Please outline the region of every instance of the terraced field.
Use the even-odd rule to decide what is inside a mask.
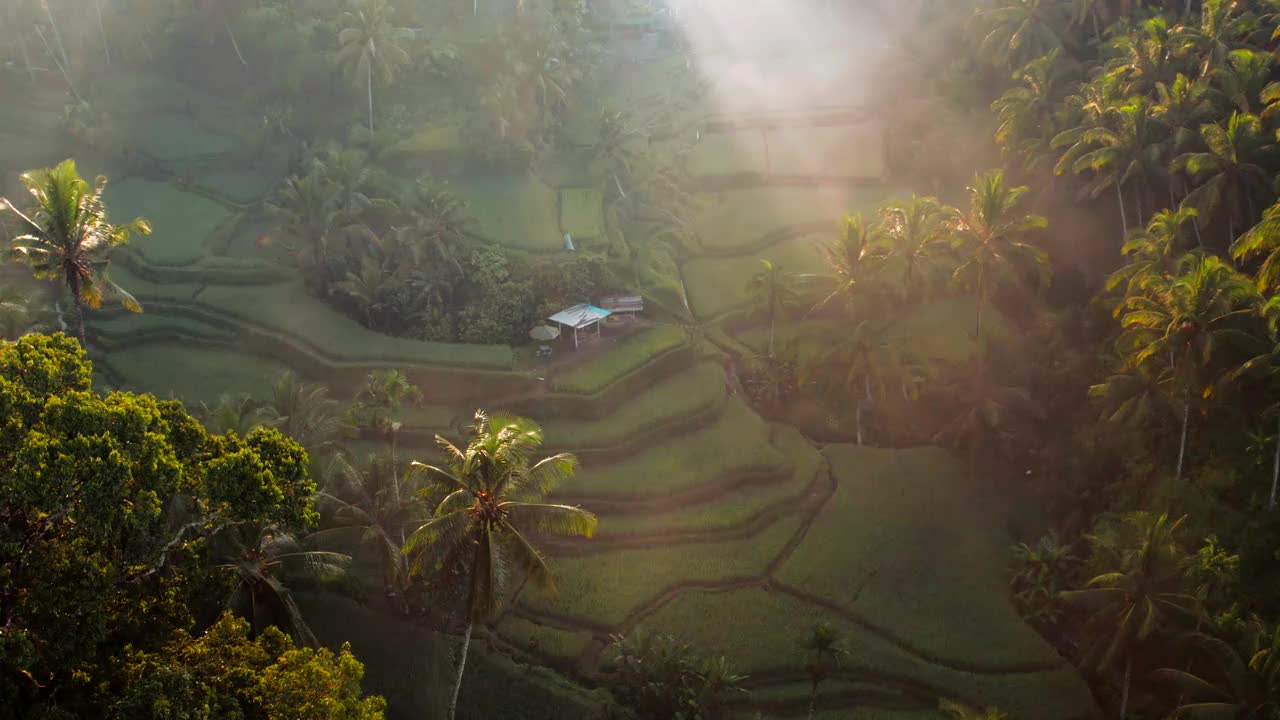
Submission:
[[[405,413],[404,453],[429,458],[432,434],[453,432],[477,407],[520,412],[544,423],[549,450],[574,450],[583,462],[581,472],[557,490],[557,500],[581,504],[601,515],[601,532],[591,541],[547,543],[547,552],[561,579],[559,596],[531,592],[492,626],[497,646],[515,648],[590,678],[597,673],[611,635],[642,628],[694,641],[705,652],[726,654],[748,675],[753,692],[742,711],[777,718],[804,716],[808,692],[797,641],[815,621],[833,622],[848,636],[852,659],[822,690],[819,717],[828,720],[934,720],[938,696],[1000,706],[1017,718],[1056,720],[1091,717],[1095,710],[1081,678],[1018,618],[1003,597],[1006,548],[999,511],[968,493],[962,470],[939,449],[895,451],[837,446],[818,448],[793,427],[766,422],[728,388],[720,360],[760,340],[756,329],[737,331],[725,320],[746,306],[745,285],[764,257],[797,272],[821,271],[816,244],[830,236],[842,214],[872,206],[888,192],[881,185],[844,183],[705,185],[697,224],[703,247],[678,261],[693,318],[678,321],[659,312],[651,324],[549,366],[525,367],[509,347],[441,344],[385,337],[367,330],[307,293],[293,268],[252,242],[264,229],[252,217],[273,182],[265,175],[208,164],[184,184],[119,177],[110,197],[117,219],[139,214],[152,218],[158,231],[116,262],[113,278],[133,291],[148,310],[139,317],[108,310],[90,316],[94,361],[109,383],[205,403],[230,390],[263,393],[275,372],[287,367],[344,397],[371,369],[402,369],[425,391],[425,405]],[[555,252],[562,246],[557,188],[533,177],[472,179],[454,184],[477,215],[480,236],[526,251]],[[167,113],[148,150],[165,161],[208,160],[228,151],[220,134],[186,126]],[[955,301],[928,312],[910,332],[931,355],[950,352],[973,306]],[[740,127],[727,123],[704,139],[703,179],[753,170],[765,151],[754,146],[738,165],[724,159],[744,143]],[[804,146],[808,124],[793,117],[796,126],[769,131],[785,146]],[[819,132],[813,148],[868,133],[857,127]],[[876,166],[855,153],[846,174],[860,176]],[[773,158],[792,175],[810,172],[801,160]]]

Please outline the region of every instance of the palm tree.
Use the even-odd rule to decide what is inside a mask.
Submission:
[[[936,198],[914,196],[909,202],[890,203],[881,210],[879,226],[881,230],[873,241],[883,249],[883,264],[899,267],[904,296],[912,297],[918,284],[925,298],[936,276],[938,256],[947,245],[946,210]]]
[[[1200,140],[1199,129],[1212,115],[1213,109],[1209,101],[1209,88],[1201,79],[1192,80],[1180,72],[1171,84],[1156,83],[1156,104],[1153,108],[1154,116],[1171,134],[1171,152],[1184,153],[1191,145]]]
[[[1120,53],[1108,62],[1105,69],[1108,74],[1121,81],[1127,95],[1146,95],[1158,84],[1173,79],[1181,56],[1189,43],[1185,37],[1170,27],[1167,20],[1161,16],[1144,21],[1138,31],[1121,35],[1115,42],[1115,49]]]
[[[384,84],[391,83],[399,69],[412,63],[401,43],[412,37],[412,30],[394,27],[391,22],[392,10],[385,0],[356,0],[356,10],[343,13],[340,20],[341,29],[337,39],[339,47],[336,60],[339,66],[344,68],[354,77],[364,77],[368,98],[369,129],[371,133],[375,130],[374,119],[373,89],[376,75],[378,80]]]
[[[845,218],[840,231],[832,242],[819,247],[835,285],[835,289],[816,305],[815,309],[823,308],[836,299],[841,299],[848,305],[852,305],[856,300],[869,298],[873,292],[883,257],[879,247],[884,238],[883,229],[879,222],[867,223],[859,213]]]
[[[303,177],[292,176],[285,180],[274,201],[267,203],[267,210],[277,218],[285,235],[302,243],[301,256],[305,262],[313,264],[322,274],[327,271],[330,245],[345,223],[336,188],[319,172],[313,172]]]
[[[1164,668],[1154,671],[1153,676],[1179,690],[1179,703],[1170,716],[1175,719],[1205,717],[1265,719],[1280,716],[1280,627],[1270,634],[1261,622],[1256,619],[1248,626],[1238,648],[1217,637],[1199,633],[1192,636],[1193,642],[1208,662],[1207,672],[1194,673],[1189,670]]]
[[[1237,13],[1240,4],[1238,0],[1204,0],[1202,8],[1200,25],[1189,27],[1188,35],[1195,48],[1198,55],[1205,58],[1201,70],[1201,76],[1209,76],[1214,69],[1226,63],[1231,50],[1240,45],[1247,30],[1246,18]]]
[[[1056,48],[1045,55],[1029,62],[1013,75],[1019,84],[1007,90],[991,106],[999,122],[995,137],[996,141],[1006,152],[1023,158],[1028,168],[1034,167],[1046,154],[1056,133],[1055,110],[1062,98],[1063,88],[1077,73],[1078,65],[1070,59],[1063,59],[1060,49]]]
[[[108,180],[100,175],[92,188],[78,173],[74,161],[69,159],[52,168],[28,171],[20,177],[35,200],[35,207],[26,214],[20,211],[8,199],[0,199],[0,210],[6,209],[16,215],[21,234],[11,240],[11,250],[17,259],[31,265],[37,278],[63,282],[71,293],[77,314],[80,343],[85,344],[84,306],[99,307],[105,296],[114,296],[131,312],[141,312],[141,306],[131,295],[109,280],[106,274],[112,249],[127,243],[132,233],[150,234],[150,224],[141,217],[122,225],[111,225],[103,195]]]
[[[901,387],[905,397],[924,381],[924,369],[905,347],[902,337],[896,333],[896,323],[885,319],[867,318],[859,321],[850,328],[844,319],[817,327],[816,340],[824,350],[816,354],[807,365],[806,374],[826,379],[824,385],[834,391],[837,397],[854,399],[856,443],[863,445],[863,415],[866,408],[874,406],[877,390],[882,395],[887,388]]]
[[[1190,244],[1184,229],[1187,225],[1195,223],[1198,212],[1192,207],[1181,205],[1175,210],[1164,210],[1153,216],[1145,228],[1132,233],[1122,249],[1123,254],[1130,257],[1129,263],[1115,271],[1108,277],[1106,288],[1110,292],[1123,285],[1126,297],[1140,292],[1142,284],[1152,277],[1171,274],[1175,271],[1177,261],[1189,248]],[[1117,308],[1117,316],[1123,311],[1123,300]]]
[[[305,621],[287,586],[291,580],[332,581],[342,577],[351,557],[338,553],[305,549],[291,534],[275,526],[251,523],[233,525],[216,534],[211,542],[213,556],[220,559],[216,567],[235,576],[236,584],[228,603],[232,610],[248,619],[255,633],[270,624],[283,625],[297,642],[313,646],[319,645],[315,636]]]
[[[602,111],[598,122],[596,141],[592,149],[593,164],[603,169],[612,179],[619,198],[624,199],[628,196],[621,178],[630,178],[638,154],[629,146],[641,134],[630,128],[627,115],[620,111],[606,110]]]
[[[815,717],[819,684],[830,675],[833,670],[838,668],[842,660],[848,653],[840,634],[830,623],[822,622],[813,625],[800,644],[806,658],[805,667],[810,679],[811,691],[808,713],[809,720]]]
[[[1091,127],[1065,131],[1053,140],[1053,147],[1069,146],[1054,168],[1055,175],[1069,169],[1077,175],[1087,170],[1092,172],[1092,179],[1082,190],[1082,195],[1095,198],[1108,188],[1115,187],[1124,233],[1128,232],[1129,225],[1125,210],[1124,186],[1134,184],[1138,221],[1142,218],[1141,194],[1151,179],[1163,173],[1166,164],[1152,108],[1146,99],[1139,98],[1120,106],[1107,106],[1103,111],[1102,121],[1111,121],[1115,128],[1101,123]]]
[[[1018,455],[1023,437],[1034,434],[1036,421],[1042,418],[1043,413],[1026,388],[1013,384],[1004,369],[996,367],[996,358],[991,347],[983,347],[951,381],[939,384],[939,402],[947,419],[932,440],[966,452],[972,465],[983,452],[990,451],[1010,460]]]
[[[438,263],[451,267],[461,277],[463,270],[454,253],[456,245],[474,234],[474,220],[467,212],[466,202],[451,192],[424,180],[415,185],[415,193],[405,201],[409,209],[409,225],[417,237]]]
[[[1234,112],[1226,128],[1216,125],[1202,125],[1201,136],[1209,151],[1183,154],[1174,160],[1174,168],[1183,169],[1200,185],[1187,196],[1186,202],[1197,208],[1204,218],[1217,218],[1220,211],[1225,217],[1228,228],[1228,245],[1236,240],[1235,231],[1242,217],[1246,223],[1254,222],[1254,195],[1270,182],[1270,174],[1264,168],[1265,161],[1277,147],[1264,132],[1259,118],[1254,115]]]
[[[1214,70],[1212,77],[1217,93],[1241,113],[1249,113],[1256,108],[1269,82],[1275,59],[1270,52],[1259,52],[1247,49],[1238,49],[1230,53],[1227,64]]]
[[[977,304],[975,323],[975,337],[981,337],[983,305],[988,302],[991,288],[1001,272],[1028,270],[1036,272],[1042,285],[1048,284],[1048,259],[1044,250],[1023,240],[1033,230],[1047,228],[1047,220],[1041,216],[1022,213],[1021,206],[1029,189],[1025,186],[1011,187],[1007,185],[1002,171],[994,170],[978,176],[970,189],[971,200],[968,212],[953,211],[948,221],[954,244],[963,259],[953,275],[960,281],[970,281],[975,289]]]
[[[1009,582],[1013,603],[1022,617],[1043,631],[1057,625],[1061,618],[1060,599],[1062,588],[1079,563],[1070,545],[1061,542],[1052,531],[1042,537],[1034,544],[1020,543],[1013,548],[1015,569]]]
[[[1271,293],[1280,287],[1280,202],[1264,210],[1262,218],[1257,224],[1234,241],[1230,249],[1233,259],[1244,262],[1250,262],[1262,257],[1255,276],[1258,290],[1264,293]]]
[[[953,720],[1007,720],[1008,714],[994,707],[979,708],[954,700],[944,698],[939,700],[938,708],[940,712]]]
[[[1056,0],[1002,0],[994,7],[982,10],[975,15],[975,19],[986,32],[979,46],[979,53],[1009,67],[1017,67],[1030,60],[1062,46],[1063,42],[1060,32],[1069,26],[1068,10],[1064,4]]]
[[[798,304],[800,297],[798,286],[801,276],[786,270],[766,259],[761,259],[761,269],[748,281],[746,289],[753,305],[766,311],[769,325],[768,355],[773,357],[775,349],[775,332],[777,315],[781,311]]]
[[[403,266],[397,266],[381,261],[369,254],[361,258],[359,272],[348,272],[344,279],[334,284],[335,290],[350,299],[359,311],[366,326],[376,330],[385,330],[387,326],[386,319],[389,312],[393,310],[393,303],[398,292],[404,285],[400,273],[409,269]]]
[[[346,428],[338,411],[338,402],[328,397],[328,388],[320,384],[309,384],[302,381],[291,371],[283,371],[274,381],[270,398],[262,406],[263,424],[279,429],[281,433],[294,439],[306,449],[313,457],[332,448],[337,438]]]
[[[594,515],[580,508],[539,502],[560,480],[572,474],[577,465],[574,455],[562,453],[533,462],[543,440],[542,430],[532,421],[511,416],[490,416],[477,411],[469,442],[462,450],[438,435],[436,439],[448,459],[444,468],[414,462],[413,470],[425,474],[427,484],[446,494],[435,510],[434,518],[411,533],[403,549],[412,559],[411,572],[452,572],[461,567],[466,579],[465,631],[449,711],[450,720],[454,719],[474,624],[486,621],[518,591],[521,575],[554,591],[554,578],[545,561],[526,536],[530,531],[565,536],[593,536],[598,521]]]
[[[257,400],[247,393],[233,395],[224,393],[220,395],[215,405],[211,407],[206,404],[201,403],[203,422],[208,431],[220,434],[230,431],[241,437],[245,436],[256,427],[262,424],[262,409]]]
[[[1229,373],[1222,384],[1226,386],[1261,390],[1263,398],[1274,398],[1276,389],[1280,387],[1280,338],[1273,323],[1268,341],[1271,347],[1264,352],[1251,358]],[[1280,487],[1280,403],[1270,401],[1264,411],[1264,415],[1275,415],[1278,426],[1273,461],[1271,484],[1267,508],[1270,510],[1275,508]],[[1279,304],[1274,298],[1268,304],[1268,309]]]
[[[393,454],[390,458],[371,455],[359,466],[352,463],[345,454],[338,454],[330,468],[323,489],[316,496],[318,509],[329,512],[334,531],[354,527],[362,530],[361,543],[372,547],[382,562],[384,589],[389,598],[403,604],[403,593],[408,581],[408,563],[403,551],[409,527],[420,526],[430,515],[430,508],[413,475],[402,475]],[[332,533],[327,529],[315,535],[319,537]]]
[[[395,414],[399,413],[405,403],[414,403],[421,400],[422,393],[403,373],[395,369],[384,369],[371,372],[353,400],[352,413],[358,426],[384,433],[389,432],[396,422]]]
[[[1115,533],[1102,533],[1089,537],[1095,548],[1095,555],[1108,571],[1091,578],[1084,589],[1062,593],[1064,601],[1087,608],[1091,613],[1087,626],[1091,640],[1085,660],[1099,671],[1111,670],[1122,662],[1124,667],[1119,715],[1122,720],[1126,718],[1135,650],[1158,634],[1170,622],[1170,613],[1191,616],[1196,614],[1194,597],[1182,592],[1184,555],[1176,541],[1176,534],[1186,517],[1172,521],[1165,515],[1138,512],[1127,516]]]
[[[1120,319],[1124,330],[1117,343],[1132,368],[1149,368],[1177,397],[1182,410],[1181,435],[1175,478],[1180,480],[1185,455],[1191,404],[1213,380],[1214,361],[1220,361],[1217,351],[1235,346],[1247,348],[1254,344],[1254,337],[1237,326],[1240,319],[1253,313],[1258,298],[1251,284],[1216,256],[1192,252],[1179,263],[1179,275],[1151,277],[1144,284],[1142,293],[1126,299]]]

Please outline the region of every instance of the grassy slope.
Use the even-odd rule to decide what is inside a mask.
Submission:
[[[153,235],[135,237],[131,245],[150,262],[159,265],[184,265],[195,261],[208,253],[204,243],[212,233],[231,218],[231,212],[217,203],[199,195],[179,190],[170,184],[132,178],[107,186],[106,199],[110,206],[113,222],[125,222],[139,216],[145,217],[152,223]]]
[[[1009,541],[997,529],[1000,524],[966,492],[960,466],[940,449],[889,450],[830,445],[825,451],[838,482],[837,492],[778,575],[782,581],[836,603],[931,654],[957,662],[986,665],[1052,663],[1058,659],[1053,649],[1015,615],[1004,593]],[[832,566],[831,548],[842,548],[840,564]]]
[[[563,235],[560,229],[556,193],[536,177],[529,175],[520,177],[496,176],[481,176],[457,178],[449,183],[448,187],[467,203],[467,214],[476,220],[476,231],[484,237],[509,247],[535,251],[551,251],[563,248]]]
[[[820,274],[824,268],[817,246],[822,238],[813,234],[780,241],[765,249],[751,254],[732,257],[705,257],[692,259],[684,264],[682,270],[686,283],[691,309],[699,318],[710,319],[732,310],[746,307],[751,302],[747,287],[752,278],[762,270],[761,260],[767,260],[787,271],[803,274]]]
[[[713,582],[734,577],[759,576],[799,528],[800,518],[793,516],[780,520],[751,539],[718,543],[679,545],[646,550],[630,550],[578,557],[556,557],[550,562],[560,581],[560,591],[557,598],[535,590],[526,593],[522,601],[531,608],[596,624],[615,625],[623,622],[644,604],[666,589],[683,582]]]
[[[1009,712],[1010,717],[1049,720],[1089,717],[1093,706],[1086,686],[1070,667],[1052,671],[1011,674],[978,674],[949,669],[923,660],[849,622],[840,620],[821,608],[777,592],[760,589],[744,589],[721,593],[695,591],[683,594],[644,621],[644,627],[681,638],[709,652],[725,654],[744,673],[798,667],[804,660],[796,646],[815,622],[831,622],[845,638],[851,653],[843,668],[850,676],[878,683],[888,689],[905,689],[924,707],[932,706],[938,697],[957,697],[972,703],[993,704]]]
[[[821,457],[795,429],[788,427],[775,429],[772,445],[750,435],[729,431],[725,438],[737,438],[738,444],[720,454],[713,446],[704,446],[700,452],[695,448],[695,458],[721,456],[723,466],[709,472],[697,474],[683,470],[676,473],[677,477],[692,476],[703,482],[731,476],[735,467],[753,468],[765,459],[780,469],[784,467],[773,455],[779,451],[792,468],[789,474],[742,486],[724,493],[710,501],[663,513],[615,515],[603,518],[598,536],[664,532],[671,533],[728,529],[740,525],[765,510],[778,506],[790,506],[797,502],[814,480],[821,464]],[[678,458],[672,457],[665,462],[677,467]],[[750,456],[758,451],[763,456],[753,461]],[[640,466],[638,472],[648,472]]]
[[[249,393],[257,397],[266,397],[275,376],[287,367],[282,363],[245,353],[184,346],[174,343],[156,343],[124,347],[111,353],[105,361],[121,375],[131,389],[153,393],[161,397],[177,396],[190,404],[201,402],[213,404],[221,393]]]
[[[725,410],[712,422],[698,430],[686,433],[615,463],[604,465],[585,464],[578,473],[561,486],[558,492],[565,495],[614,496],[641,498],[658,498],[722,479],[739,469],[762,468],[786,469],[785,459],[769,442],[768,429],[764,422],[738,400],[726,405]]]
[[[685,344],[688,340],[683,330],[677,326],[664,324],[645,329],[611,344],[604,350],[592,353],[584,362],[575,362],[552,371],[550,383],[554,390],[567,393],[588,394],[599,392],[615,381],[647,364],[655,357]]]
[[[833,228],[847,214],[872,207],[884,198],[885,190],[878,187],[861,188],[837,187],[754,187],[703,193],[701,205],[693,221],[700,238],[709,250],[730,251],[755,244],[768,233],[790,225],[809,223],[830,223]]]
[[[637,440],[638,434],[653,430],[674,419],[687,417],[711,410],[725,395],[724,375],[718,364],[708,361],[682,371],[661,381],[621,407],[611,415],[601,420],[545,419],[543,425],[547,445],[556,448],[606,448]]]

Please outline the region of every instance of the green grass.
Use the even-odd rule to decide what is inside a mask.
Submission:
[[[1051,663],[1057,660],[1056,652],[1014,613],[1005,595],[1009,541],[998,529],[1002,520],[964,488],[967,482],[958,463],[939,449],[893,450],[836,445],[825,449],[838,483],[837,491],[816,519],[805,538],[777,573],[781,581],[835,602],[928,653],[954,662],[996,665]],[[841,548],[840,563],[832,564],[831,548]]]
[[[399,413],[399,417],[408,427],[438,430],[451,430],[454,422],[458,417],[456,409],[439,405],[422,404],[414,406],[404,407]]]
[[[682,371],[647,389],[606,418],[599,420],[546,419],[543,426],[547,445],[558,448],[608,448],[634,440],[639,435],[655,429],[665,423],[711,409],[726,396],[724,374],[719,365],[708,361]]]
[[[563,248],[563,234],[560,230],[556,192],[532,175],[521,176],[479,176],[454,179],[449,184],[449,188],[467,202],[467,214],[476,220],[476,231],[482,236],[505,246],[533,251],[555,251]]]
[[[884,198],[885,190],[880,187],[754,187],[705,193],[693,223],[703,243],[710,249],[725,251],[752,246],[768,233],[790,225],[813,223],[830,223],[833,230],[841,219],[852,212],[869,210]]]
[[[769,131],[767,141],[769,152],[769,172],[776,175],[822,177],[879,178],[885,173],[883,141],[880,128],[874,122],[858,125],[807,127],[785,127]]]
[[[258,201],[270,192],[278,179],[249,171],[234,171],[205,172],[195,179],[196,186],[237,204],[244,205]]]
[[[234,149],[235,143],[233,139],[226,136],[210,132],[194,126],[190,118],[180,114],[143,115],[130,129],[129,142],[139,151],[159,161],[175,163],[206,158],[227,153]]]
[[[759,576],[799,528],[800,518],[792,516],[780,520],[750,539],[716,543],[684,544],[645,550],[626,550],[589,556],[552,558],[550,563],[559,580],[559,593],[557,598],[536,590],[525,592],[524,602],[532,608],[600,624],[621,624],[631,613],[669,587],[688,581],[712,582],[728,578]],[[752,635],[742,630],[752,625],[724,622],[722,626],[734,626],[741,635]]]
[[[435,363],[490,369],[509,369],[512,365],[511,349],[505,346],[434,343],[388,336],[369,330],[308,293],[300,282],[255,288],[251,292],[228,286],[210,286],[198,297],[201,303],[229,314],[303,340],[334,357],[344,360],[375,360]]]
[[[599,188],[565,188],[560,191],[560,229],[564,232],[570,233],[574,239],[598,238],[604,235],[603,202],[603,194]]]
[[[769,441],[768,426],[739,400],[732,400],[714,421],[696,430],[666,440],[619,462],[601,466],[586,465],[560,487],[558,492],[572,495],[653,498],[692,489],[700,485],[717,481],[739,469],[772,468],[779,472],[786,471],[786,458]]]
[[[747,287],[752,278],[762,270],[761,260],[766,259],[787,271],[803,274],[818,274],[824,272],[825,268],[818,247],[821,237],[808,235],[785,240],[752,255],[729,257],[701,257],[686,262],[682,269],[691,308],[698,317],[706,319],[716,317],[731,310],[748,307],[751,299]]]
[[[562,658],[574,658],[581,654],[594,637],[587,631],[569,631],[535,623],[509,614],[497,625],[497,631],[500,636],[521,648],[531,652]]]
[[[186,337],[230,342],[235,339],[234,334],[190,318],[150,313],[137,314],[124,312],[86,314],[86,320],[90,329],[118,342],[128,344],[132,336],[145,333],[170,332]]]
[[[689,172],[695,176],[710,176],[743,173],[764,173],[766,168],[766,155],[762,134],[758,130],[746,132],[717,132],[704,134],[700,142],[695,145],[689,157]]]
[[[552,388],[558,392],[581,394],[592,394],[603,390],[615,381],[644,366],[657,356],[670,351],[687,343],[687,337],[681,327],[665,324],[651,327],[612,343],[602,350],[592,349],[590,357],[581,363],[575,362],[554,371],[550,380]]]
[[[184,265],[197,261],[209,252],[204,242],[212,233],[231,219],[232,213],[220,204],[196,194],[182,191],[168,184],[135,178],[130,178],[108,186],[106,198],[111,210],[111,219],[119,224],[140,216],[150,220],[153,233],[148,236],[135,236],[130,243],[148,262],[158,265]]]
[[[975,703],[995,705],[1009,712],[1010,717],[1049,720],[1092,717],[1093,708],[1088,688],[1072,668],[1065,665],[1059,670],[1018,674],[981,675],[949,669],[920,659],[852,623],[845,621],[816,606],[780,593],[756,588],[723,592],[691,591],[680,596],[641,623],[645,631],[671,634],[709,654],[722,654],[732,660],[737,670],[747,673],[804,665],[804,656],[797,646],[815,622],[830,622],[843,637],[851,655],[844,661],[844,669],[890,689],[910,690],[921,704],[933,704],[938,697],[956,697]],[[925,685],[927,690],[912,690],[914,685]]]
[[[804,501],[802,495],[815,478],[822,462],[820,454],[810,446],[795,429],[787,427],[776,429],[772,446],[764,446],[749,436],[741,436],[735,444],[726,443],[726,453],[746,469],[755,469],[766,463],[778,463],[765,452],[754,452],[747,448],[771,447],[782,451],[784,459],[794,463],[791,472],[785,476],[743,486],[722,494],[711,501],[660,514],[609,515],[601,521],[599,536],[661,532],[669,533],[726,529],[738,526],[766,509],[776,506],[790,510],[797,509]],[[704,475],[696,475],[680,470],[669,471],[685,483],[691,480],[710,482],[723,478],[734,470],[730,467],[715,468]],[[658,456],[650,462],[670,462],[662,454],[652,453]],[[644,468],[635,468],[633,472],[644,472]],[[751,458],[752,453],[762,457]],[[699,455],[690,460],[695,463]]]
[[[213,404],[221,393],[249,393],[259,398],[266,395],[275,376],[287,367],[283,363],[244,353],[185,346],[173,343],[130,344],[107,355],[106,362],[118,372],[132,390],[152,393],[160,397],[177,397],[192,405],[201,402]]]

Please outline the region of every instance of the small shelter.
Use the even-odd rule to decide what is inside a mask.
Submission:
[[[585,303],[572,306],[555,314],[548,318],[549,321],[573,330],[574,346],[578,348],[578,330],[588,328],[595,324],[598,336],[600,332],[600,321],[612,314],[610,311]]]

